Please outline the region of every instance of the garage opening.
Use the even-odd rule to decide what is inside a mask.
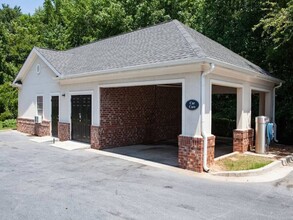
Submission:
[[[215,152],[215,158],[233,152],[233,130],[236,129],[237,107],[237,88],[216,85],[212,85],[212,134],[216,135]]]
[[[102,149],[112,152],[135,157],[174,166],[178,166],[178,137],[181,133],[182,115],[181,111],[182,101],[182,84],[162,84],[158,85],[139,86],[112,88],[101,88],[100,93],[100,136]]]

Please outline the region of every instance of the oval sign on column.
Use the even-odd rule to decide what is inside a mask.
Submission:
[[[199,107],[199,103],[195,100],[191,99],[193,100],[188,100],[186,103],[186,108],[190,110],[195,110]]]

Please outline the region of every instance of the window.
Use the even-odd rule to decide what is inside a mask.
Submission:
[[[37,115],[39,116],[43,116],[43,96],[37,96]]]

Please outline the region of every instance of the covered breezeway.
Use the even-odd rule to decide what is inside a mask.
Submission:
[[[178,166],[178,136],[182,133],[181,129],[182,125],[182,83],[173,83],[171,84],[162,84],[135,86],[113,87],[100,88],[100,134],[102,138],[101,143],[102,149],[106,151],[139,158],[174,166]]]

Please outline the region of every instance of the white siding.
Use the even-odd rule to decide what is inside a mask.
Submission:
[[[60,90],[58,82],[53,79],[57,77],[52,71],[41,59],[37,57],[33,63],[33,64],[26,76],[22,81],[23,85],[19,90],[18,101],[18,118],[24,118],[33,119],[37,113],[36,100],[38,95],[42,95],[44,104],[43,103],[44,113],[44,120],[51,120],[51,93],[59,93]],[[40,67],[40,74],[37,74],[36,67],[39,63]]]

